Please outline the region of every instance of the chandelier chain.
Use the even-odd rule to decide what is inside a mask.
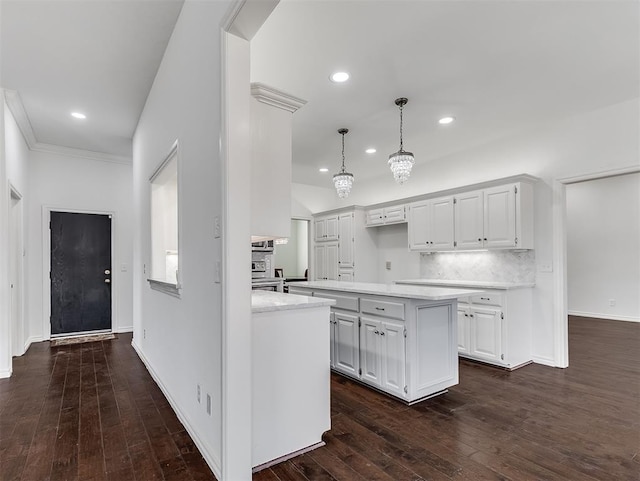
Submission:
[[[346,172],[345,165],[345,152],[344,154],[345,147],[344,149],[345,137],[344,139],[345,133],[343,132],[341,133],[342,137],[342,164],[341,173],[345,173]]]
[[[404,151],[403,146],[403,104],[399,104],[400,116],[400,152]]]

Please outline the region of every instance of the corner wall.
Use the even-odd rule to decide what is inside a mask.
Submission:
[[[221,239],[215,237],[214,218],[222,215],[222,179],[220,153],[221,111],[221,21],[229,7],[229,2],[204,2],[187,0],[184,4],[148,97],[134,136],[133,146],[134,238],[134,331],[133,344],[216,475],[221,480],[222,384],[222,312],[221,285],[215,278],[216,260],[221,259]],[[147,281],[150,258],[150,194],[149,177],[167,155],[175,140],[179,140],[179,243],[182,290],[180,299],[151,289]],[[206,395],[211,395],[211,415],[206,412]],[[201,388],[202,397],[199,403],[196,395],[198,384]]]

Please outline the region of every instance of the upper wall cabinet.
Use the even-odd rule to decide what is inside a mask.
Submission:
[[[316,242],[337,241],[339,234],[338,227],[339,229],[339,217],[337,214],[331,215],[314,219],[314,238]]]
[[[290,236],[291,214],[291,168],[292,114],[307,102],[259,83],[252,83],[251,88],[251,130],[252,146],[251,179],[251,228],[252,240],[263,240]]]
[[[525,182],[515,182],[494,187],[457,194],[451,196],[420,201],[410,204],[408,217],[409,246],[410,250],[429,251],[488,249],[534,249],[533,222],[533,185]]]
[[[366,211],[366,227],[372,227],[392,224],[407,223],[406,216],[405,205],[391,206],[390,207],[371,209]]]
[[[408,232],[410,250],[428,251],[454,250],[454,200],[451,196],[415,202],[409,205]]]

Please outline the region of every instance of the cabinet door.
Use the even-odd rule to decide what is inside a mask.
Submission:
[[[455,231],[456,249],[477,249],[483,247],[484,230],[483,221],[483,191],[475,191],[462,194],[456,196],[456,201],[454,205]]]
[[[340,269],[339,272],[339,280],[342,281],[349,282],[353,282],[354,280],[354,270],[352,269]]]
[[[316,242],[321,242],[326,240],[326,219],[314,219],[314,238]]]
[[[315,270],[314,274],[315,280],[326,280],[326,245],[316,245],[314,248],[314,264]]]
[[[334,346],[335,369],[349,375],[355,377],[359,377],[359,332],[358,317],[356,316],[339,312],[334,312],[335,343]]]
[[[382,372],[381,386],[384,391],[401,396],[406,396],[405,389],[405,366],[406,368],[405,349],[404,324],[395,322],[382,321],[381,323],[379,336],[382,342],[380,343],[381,351],[380,355]]]
[[[381,386],[381,347],[380,349],[381,338],[380,334],[381,330],[381,321],[363,316],[361,319],[360,336],[360,343],[361,379],[376,386]]]
[[[454,246],[454,224],[453,197],[446,197],[432,200],[429,212],[430,216],[429,227],[430,227],[428,236],[429,240],[429,250],[453,250]]]
[[[471,350],[471,355],[477,358],[498,363],[502,361],[502,327],[501,312],[493,309],[486,309],[471,307],[469,311],[469,317],[471,325],[471,340],[470,344]]]
[[[354,231],[353,227],[354,221],[353,213],[349,213],[347,214],[341,214],[338,219],[339,229],[339,251],[338,264],[341,268],[348,267],[354,267]]]
[[[516,247],[516,220],[515,212],[516,202],[515,185],[511,184],[509,185],[486,189],[484,192],[484,229],[485,247]]]
[[[406,221],[405,210],[405,206],[403,205],[401,206],[397,206],[389,207],[384,209],[384,223],[400,223]]]
[[[470,355],[469,339],[470,335],[469,312],[467,307],[463,307],[459,305],[457,314],[458,328],[457,332],[458,336],[458,341],[457,339],[458,347],[458,353],[463,354]]]
[[[325,268],[325,279],[330,280],[338,280],[338,254],[339,250],[337,242],[333,242],[326,245]]]
[[[326,224],[325,227],[325,240],[332,241],[337,241],[339,234],[338,217],[337,215],[328,217],[325,219]]]
[[[384,210],[381,208],[377,209],[373,209],[366,212],[366,226],[380,225],[384,223],[384,213],[383,215]]]
[[[422,201],[410,204],[408,214],[408,227],[409,249],[412,250],[428,250],[429,240],[428,238],[429,232],[428,224],[429,220],[429,201]]]

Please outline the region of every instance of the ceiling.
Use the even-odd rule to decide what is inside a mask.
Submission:
[[[294,114],[293,157],[293,181],[331,187],[331,175],[339,170],[341,142],[337,129],[343,127],[351,129],[345,138],[347,170],[359,181],[383,175],[393,179],[387,165],[388,155],[399,149],[399,112],[393,101],[402,96],[410,99],[404,110],[404,148],[415,153],[416,163],[442,162],[446,156],[522,130],[638,97],[640,88],[639,37],[640,2],[626,1],[310,1],[282,0],[252,41],[251,81],[263,82],[309,102]],[[346,84],[333,84],[328,78],[332,71],[345,70],[352,75]],[[457,121],[447,126],[437,124],[438,118],[452,115]],[[377,154],[364,154],[367,147],[377,148]],[[319,174],[318,167],[329,167],[329,173]]]
[[[107,154],[113,159],[130,159],[132,154],[132,136],[183,3],[182,0],[125,1],[75,0],[0,0],[2,16],[0,45],[2,45],[1,84],[3,88],[18,92],[38,144],[53,145]],[[74,110],[84,113],[88,119],[79,120],[69,116]]]
[[[404,148],[415,153],[417,163],[442,161],[448,155],[535,126],[639,97],[640,77],[639,1],[522,1],[282,0],[252,41],[251,78],[306,100],[307,104],[294,114],[293,181],[331,187],[331,174],[338,170],[340,161],[340,127],[351,129],[345,138],[347,168],[360,180],[390,174],[385,161],[399,146],[399,115],[393,99],[404,95],[410,100],[405,108]],[[131,158],[131,139],[182,4],[181,0],[123,1],[1,0],[2,87],[18,92],[37,142],[102,153],[116,159]],[[352,78],[345,84],[332,84],[327,77],[336,70],[347,70]],[[436,121],[447,114],[457,118],[453,125],[441,126]],[[84,112],[88,118],[81,122],[69,115],[75,109]],[[376,147],[377,154],[364,154],[367,147]],[[318,167],[329,167],[329,173],[319,174]]]

